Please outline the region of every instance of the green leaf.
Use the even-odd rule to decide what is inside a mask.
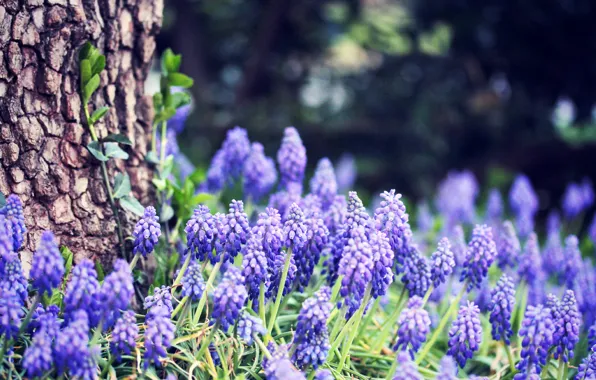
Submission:
[[[168,81],[169,85],[174,86],[176,86],[184,88],[191,88],[194,82],[190,77],[184,74],[180,73],[173,72],[168,74]]]
[[[154,108],[156,111],[156,113],[158,113],[157,111],[161,108],[163,101],[162,93],[158,92],[153,95],[153,102]]]
[[[89,60],[85,59],[81,61],[80,66],[80,76],[81,88],[82,90],[91,77],[92,74],[91,69],[91,64]]]
[[[91,98],[92,94],[96,91],[99,86],[100,82],[100,77],[96,74],[94,74],[84,86],[83,93],[84,104],[85,103],[87,103],[90,98]]]
[[[144,208],[137,199],[132,196],[128,195],[126,195],[119,200],[121,206],[125,209],[133,213],[138,216],[143,216],[144,212]]]
[[[162,191],[165,190],[166,186],[166,181],[162,179],[157,178],[153,178],[152,181],[152,182],[158,191]]]
[[[6,204],[6,198],[4,194],[2,193],[0,193],[0,208],[4,207]]]
[[[172,94],[172,104],[174,108],[178,109],[182,107],[191,103],[191,98],[189,93],[180,91],[182,92],[177,92]]]
[[[110,142],[104,144],[106,157],[111,158],[115,158],[127,160],[129,157],[128,153],[127,153],[119,147],[118,143]]]
[[[160,266],[159,265],[156,269],[154,276],[154,280],[153,284],[155,287],[159,287],[163,285],[165,285],[166,279],[164,268]]]
[[[64,278],[68,278],[69,275],[72,267],[74,254],[73,256],[73,254],[67,246],[61,246],[60,251],[65,263],[65,271]]]
[[[145,160],[150,163],[155,164],[159,164],[159,159],[156,153],[157,152],[151,151],[150,152],[149,151],[145,157]]]
[[[109,160],[109,158],[102,152],[100,143],[97,141],[93,141],[87,145],[87,148],[92,155],[97,159],[100,161],[105,162]]]
[[[92,73],[95,74],[99,74],[104,70],[106,63],[106,59],[104,55],[99,55],[93,65],[92,69]]]
[[[174,211],[172,207],[170,205],[166,204],[165,204],[162,209],[160,215],[160,221],[162,222],[166,222],[170,220],[174,215]]]
[[[94,111],[90,118],[90,123],[94,124],[102,118],[108,112],[109,108],[108,106],[104,106]]]
[[[114,193],[113,195],[115,199],[119,199],[126,195],[130,194],[131,190],[131,185],[129,176],[126,174],[120,173],[115,174],[114,189]]]
[[[162,72],[167,73],[171,73],[178,72],[180,67],[181,61],[181,55],[174,54],[172,50],[168,48],[164,52],[162,56],[162,60],[161,64],[162,68]]]
[[[132,146],[132,143],[129,138],[122,134],[111,134],[101,140],[104,142],[113,142],[118,143],[124,145]]]
[[[169,120],[171,118],[175,115],[176,111],[173,107],[167,107],[163,109],[161,113],[157,115],[155,119],[155,123],[158,123]]]
[[[192,203],[196,205],[197,204],[203,204],[214,198],[215,197],[211,194],[207,193],[199,193],[192,198]]]
[[[101,263],[99,260],[96,260],[95,263],[95,269],[97,273],[98,281],[103,281],[105,277],[105,272]]]
[[[91,50],[95,49],[91,43],[90,42],[86,42],[81,48],[79,52],[79,60],[81,60],[81,61],[89,57]]]
[[[160,174],[160,178],[165,180],[169,177],[172,171],[174,164],[174,158],[172,154],[165,159],[163,170]]]
[[[51,298],[49,300],[49,304],[58,306],[61,309],[63,297],[64,297],[63,293],[57,289],[55,289],[52,294]]]

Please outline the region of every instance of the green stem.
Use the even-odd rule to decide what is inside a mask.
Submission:
[[[422,301],[422,305],[421,308],[423,308],[426,304],[434,289],[434,284],[431,284],[424,297]]]
[[[374,302],[367,314],[367,315],[364,321],[361,325],[360,330],[356,338],[358,341],[362,335],[365,331],[367,327],[370,323],[377,308],[379,307],[381,298],[377,297]]]
[[[89,346],[94,346],[99,340],[103,331],[103,326],[104,322],[102,318],[98,324],[93,335],[91,340]]]
[[[265,339],[267,343],[271,338],[271,334],[273,330],[274,325],[279,309],[283,296],[283,292],[289,269],[291,261],[292,251],[290,247],[286,254],[286,258],[281,276],[280,283],[278,287],[278,290],[272,312],[271,312],[268,325],[268,333]]]
[[[259,290],[259,315],[261,319],[261,323],[265,323],[266,318],[265,315],[265,284],[261,282]]]
[[[196,325],[199,319],[207,300],[207,294],[213,283],[218,272],[222,265],[223,261],[224,260],[220,260],[213,268],[211,273],[206,284],[205,289],[199,302],[197,309],[193,318],[193,324]]]
[[[198,353],[195,357],[196,360],[200,360],[204,354],[206,349],[207,349],[219,327],[219,323],[215,323],[212,328],[212,329],[206,339],[203,339]]]
[[[564,380],[564,363],[562,357],[559,360],[559,364],[557,374],[557,379],[560,380]]]
[[[41,299],[41,294],[37,293],[31,304],[31,305],[27,313],[20,326],[17,336],[20,336],[25,330],[32,318],[34,310],[36,309],[38,304],[39,304]]]
[[[189,252],[182,266],[179,271],[178,275],[174,281],[171,287],[171,293],[173,294],[175,290],[176,286],[180,284],[185,273],[188,267],[191,260],[191,254],[193,254]]]
[[[330,302],[334,305],[336,304],[337,298],[341,288],[341,284],[343,279],[343,276],[339,276],[336,281],[332,289],[332,293],[331,295]]]
[[[263,352],[265,356],[267,359],[271,359],[271,354],[268,349],[264,343],[259,337],[257,334],[253,334],[253,338],[254,340]]]
[[[525,310],[527,305],[528,293],[528,287],[524,280],[520,285],[521,299],[519,306],[517,310],[515,324],[515,333],[519,332],[524,316]]]
[[[563,379],[568,379],[568,374],[569,366],[568,362],[565,362],[564,366],[564,370]]]
[[[511,372],[514,372],[515,370],[515,361],[512,354],[510,346],[504,342],[504,345],[505,349],[508,359]]]
[[[343,306],[339,315],[336,320],[330,335],[330,341],[335,342],[337,336],[346,322],[345,315],[346,317],[346,306]]]
[[[397,368],[398,363],[397,356],[400,353],[398,352],[395,357],[391,366],[387,373],[386,377],[384,378],[387,380],[391,380]]]
[[[171,316],[172,319],[182,310],[187,302],[188,302],[189,296],[185,296],[178,304],[176,308],[172,313]]]
[[[419,365],[429,352],[434,345],[439,336],[442,332],[449,320],[452,314],[456,311],[463,296],[466,292],[468,284],[467,280],[463,285],[462,289],[458,295],[442,318],[438,326],[434,331],[433,334],[416,359],[416,364]]]
[[[373,352],[378,352],[384,344],[391,331],[391,328],[395,325],[400,314],[402,309],[402,304],[407,292],[406,288],[404,287],[397,302],[394,310],[387,320],[382,324],[381,329],[380,336],[376,340],[376,345],[372,349]]]
[[[113,362],[113,355],[112,357],[111,355],[109,360],[103,369],[101,373],[100,378],[106,378],[106,376]]]
[[[364,314],[366,308],[370,299],[370,294],[372,289],[371,285],[368,285],[363,301],[359,309],[356,314],[356,318],[351,328],[351,332],[348,338],[346,344],[342,348],[340,362],[337,371],[340,372],[342,371],[350,349],[353,342],[355,338],[358,333],[360,323]]]
[[[136,254],[135,254],[130,264],[130,267],[131,271],[135,268],[138,261],[141,255],[138,253]]]

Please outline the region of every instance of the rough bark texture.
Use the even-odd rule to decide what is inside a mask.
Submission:
[[[5,194],[14,193],[19,195],[24,204],[28,232],[23,251],[23,260],[28,262],[43,230],[53,230],[61,244],[66,245],[75,253],[76,262],[85,257],[99,258],[108,265],[118,253],[118,243],[115,220],[110,209],[98,162],[84,148],[91,140],[84,122],[79,94],[78,51],[84,42],[90,41],[106,55],[106,69],[101,76],[101,86],[92,99],[92,110],[107,104],[111,110],[96,127],[100,137],[112,133],[123,133],[135,144],[128,151],[130,158],[126,161],[110,161],[109,170],[112,177],[116,168],[129,173],[135,195],[145,205],[151,202],[151,169],[143,162],[150,140],[153,111],[151,98],[144,95],[144,83],[150,67],[155,47],[154,37],[161,25],[164,0],[0,0],[0,191]],[[130,232],[134,217],[121,213],[126,232]]]

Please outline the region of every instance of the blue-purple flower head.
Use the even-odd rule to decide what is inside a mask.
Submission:
[[[314,174],[310,182],[311,193],[319,196],[322,201],[323,210],[327,210],[333,202],[338,190],[336,178],[333,166],[331,162],[328,158],[322,158],[318,163]]]
[[[516,177],[510,189],[509,198],[510,207],[516,215],[527,213],[533,215],[537,210],[539,205],[537,196],[528,177],[522,174]]]
[[[33,312],[31,320],[26,328],[28,332],[33,335],[43,330],[53,339],[58,333],[60,329],[60,323],[58,320],[58,316],[60,309],[55,305],[50,305],[45,309],[42,304],[38,304]]]
[[[12,235],[13,251],[17,251],[21,248],[24,241],[25,234],[27,230],[25,225],[23,207],[21,200],[17,195],[11,194],[6,199],[6,204],[0,211],[0,215],[4,215],[6,219],[11,225]]]
[[[201,269],[201,266],[198,262],[194,261],[189,264],[186,270],[181,281],[182,285],[182,292],[183,296],[188,297],[193,301],[199,300],[202,296],[206,286],[203,277]]]
[[[574,285],[578,274],[581,268],[582,262],[578,239],[575,235],[569,235],[565,240],[565,245],[563,255],[564,259],[563,268],[563,272],[564,280],[568,289],[574,289]]]
[[[451,171],[444,180],[440,184],[437,196],[436,205],[441,214],[445,217],[447,230],[448,231],[454,226],[459,223],[468,223],[473,221],[475,216],[475,209],[474,204],[479,191],[479,187],[475,177],[470,171]]]
[[[567,219],[572,219],[581,213],[585,208],[589,206],[584,198],[584,192],[582,186],[579,184],[574,183],[570,183],[567,187],[563,196],[562,204],[562,208]]]
[[[187,245],[186,254],[192,254],[194,258],[203,261],[211,254],[213,247],[213,241],[215,225],[213,216],[207,206],[203,205],[199,205],[194,211],[192,216],[188,221],[185,228],[185,231],[187,239]]]
[[[453,357],[448,355],[444,355],[440,362],[439,372],[434,380],[457,380],[457,373],[458,369]]]
[[[280,284],[283,270],[288,253],[282,251],[274,257],[274,260],[270,270],[269,286],[266,293],[266,297],[275,301]],[[295,262],[294,255],[291,255],[290,262],[282,295],[285,296],[291,292],[293,288],[292,286],[293,285],[297,275],[297,267]]]
[[[252,199],[257,202],[272,189],[277,180],[277,173],[273,159],[265,156],[263,145],[256,142],[252,144],[250,153],[244,164],[243,173],[243,179],[244,193]]]
[[[338,191],[343,192],[347,191],[353,188],[357,175],[357,171],[356,162],[354,158],[351,154],[343,154],[337,162],[335,171],[337,180]]]
[[[144,356],[144,369],[148,368],[152,363],[159,367],[161,364],[160,359],[167,357],[167,349],[170,347],[175,336],[175,326],[170,319],[170,314],[165,307],[161,307],[157,306],[152,311],[152,318],[147,321],[147,326],[144,333],[144,345],[145,349]]]
[[[178,134],[182,133],[184,129],[186,121],[189,115],[192,110],[192,104],[186,104],[176,109],[174,116],[168,120],[168,130],[171,130]],[[185,92],[185,90],[180,87],[172,87],[172,92],[175,93]]]
[[[513,268],[516,266],[521,250],[521,246],[514,227],[510,221],[505,221],[502,226],[498,242],[498,247],[497,262],[499,267],[503,270],[509,267]]]
[[[256,300],[259,296],[259,290],[261,285],[265,285],[268,275],[268,264],[267,257],[262,246],[262,239],[257,235],[253,234],[244,248],[242,267],[242,272],[247,286],[250,300]]]
[[[212,323],[217,323],[224,332],[231,326],[234,325],[248,297],[247,290],[243,283],[244,278],[237,267],[229,266],[224,276],[222,281],[215,289],[213,293],[213,300]]]
[[[271,195],[269,199],[268,207],[277,209],[281,216],[283,222],[287,219],[289,208],[292,203],[300,204],[302,199],[302,185],[294,182],[289,183],[285,184],[285,188]]]
[[[561,219],[559,214],[557,210],[553,210],[549,212],[547,219],[546,226],[546,230],[548,235],[555,233],[559,234],[560,233],[561,225]]]
[[[574,380],[581,380],[596,379],[596,346],[592,346],[587,357],[583,359],[578,369],[578,372]]]
[[[247,215],[244,211],[244,205],[242,201],[236,200],[232,200],[229,207],[229,211],[226,216],[227,220],[227,228],[225,231],[225,248],[224,261],[228,259],[231,263],[233,260],[241,250],[243,245],[246,243],[250,235],[250,228]]]
[[[298,277],[297,281],[300,290],[308,285],[315,268],[319,261],[323,250],[329,241],[329,232],[322,219],[317,216],[311,216],[305,220],[306,232],[306,240],[304,246],[295,253],[296,263],[298,270]]]
[[[97,303],[100,308],[101,318],[104,319],[104,326],[109,325],[115,320],[115,316],[119,314],[121,310],[127,309],[134,294],[133,280],[131,271],[128,263],[122,259],[118,259],[114,264],[113,271],[105,277],[104,281],[97,295]]]
[[[324,369],[318,369],[315,374],[314,380],[335,380],[335,379],[330,370]]]
[[[456,225],[452,230],[451,234],[452,250],[454,254],[455,263],[457,268],[462,267],[464,262],[465,262],[466,256],[467,247],[464,229],[461,225]]]
[[[23,358],[22,365],[27,372],[28,377],[31,378],[41,377],[52,368],[53,363],[52,350],[52,339],[44,330],[34,335],[32,343],[25,351]]]
[[[398,365],[392,379],[395,380],[422,380],[423,378],[420,374],[416,365],[412,360],[409,353],[405,351],[400,351],[397,356]]]
[[[268,350],[272,353],[270,359],[265,356],[262,362],[262,367],[265,374],[265,378],[268,380],[307,380],[303,373],[296,369],[293,365],[288,356],[287,350],[281,346],[276,347],[271,341],[268,346]]]
[[[580,327],[581,321],[581,314],[579,313],[578,306],[573,290],[567,290],[558,306],[558,310],[554,319],[554,325],[555,329],[553,338],[556,349],[554,355],[555,359],[561,357],[564,362],[568,362],[574,355],[574,350],[575,346],[579,340]]]
[[[301,250],[305,244],[307,239],[305,217],[300,207],[294,202],[290,207],[288,212],[289,214],[283,228],[284,240],[284,245],[289,248],[291,248],[295,253]]]
[[[161,229],[156,212],[155,208],[151,206],[144,209],[144,216],[137,222],[133,232],[134,243],[133,244],[133,254],[142,254],[144,258],[149,254],[153,252],[154,248],[157,244],[161,235]]]
[[[20,298],[22,304],[24,305],[28,296],[28,282],[23,273],[21,261],[17,254],[11,257],[10,261],[5,262],[3,270],[0,265],[0,292],[7,292],[11,291],[17,294]]]
[[[455,359],[461,368],[465,367],[466,362],[473,357],[474,352],[478,350],[482,340],[482,328],[480,318],[480,309],[473,303],[468,301],[468,304],[461,306],[456,319],[453,323],[449,331],[448,349],[447,353]]]
[[[543,256],[542,254],[543,262],[543,268],[548,274],[555,275],[559,275],[561,272],[562,274],[563,264],[565,260],[559,229],[555,230],[552,230],[547,233],[547,237],[545,246],[543,250]]]
[[[330,235],[335,235],[343,225],[345,223],[347,211],[347,203],[346,199],[344,195],[335,195],[334,200],[328,209],[323,214],[323,218],[326,226],[329,231]]]
[[[284,134],[280,148],[277,153],[277,158],[281,179],[282,185],[292,182],[302,183],[304,177],[304,173],[307,161],[306,150],[298,132],[295,127],[288,127],[284,129]]]
[[[422,297],[425,295],[432,283],[431,276],[431,267],[426,256],[422,255],[416,246],[412,245],[410,248],[408,253],[403,261],[403,265],[398,265],[398,273],[403,273],[401,280],[405,287],[408,291],[410,296],[418,296]]]
[[[3,267],[6,263],[11,261],[16,258],[18,259],[18,256],[14,250],[14,245],[12,239],[12,224],[8,221],[4,215],[0,215],[0,274],[3,270]]]
[[[496,245],[493,239],[492,229],[486,225],[475,225],[472,236],[467,248],[466,256],[461,277],[461,281],[467,281],[469,291],[474,287],[480,288],[483,280],[488,275],[488,269],[497,255]]]
[[[279,254],[282,247],[284,239],[283,234],[283,228],[279,212],[274,208],[267,207],[265,211],[259,214],[256,226],[253,227],[252,234],[258,237],[261,241],[261,245],[267,257],[268,269],[271,272],[273,268],[275,257]]]
[[[456,265],[453,252],[451,250],[451,245],[448,238],[444,237],[439,241],[437,249],[432,255],[430,260],[431,270],[431,279],[435,288],[440,286],[452,273]]]
[[[533,283],[539,275],[539,273],[542,269],[542,262],[537,235],[535,233],[531,233],[528,238],[525,245],[523,254],[520,256],[518,266],[518,273],[521,279],[528,283]]]
[[[374,265],[372,283],[372,291],[371,293],[374,298],[385,295],[394,278],[393,268],[394,264],[394,254],[387,237],[383,232],[372,229],[371,230],[368,237],[373,254],[373,259]]]
[[[410,226],[408,222],[409,218],[405,206],[401,200],[401,194],[397,193],[393,189],[390,191],[385,191],[380,195],[383,200],[375,211],[374,216],[377,229],[385,233],[389,239],[391,246],[394,251],[398,262],[407,252],[409,243],[409,236],[411,236]]]
[[[409,299],[407,306],[400,314],[398,321],[397,343],[393,350],[406,350],[410,352],[413,357],[425,341],[430,330],[431,322],[428,312],[423,309],[422,300],[419,296],[415,296]]]
[[[129,355],[136,345],[136,341],[139,331],[139,327],[136,322],[135,312],[129,310],[124,312],[116,322],[111,335],[112,337],[110,344],[110,351],[119,359],[122,354]]]
[[[57,334],[54,341],[54,348],[53,353],[54,357],[54,361],[58,374],[61,375],[68,370],[74,372],[83,367],[89,353],[89,320],[86,312],[82,310],[74,312],[71,320],[68,325]]]
[[[18,332],[22,317],[24,316],[20,296],[13,291],[9,291],[1,295],[0,300],[0,336],[4,336],[4,339],[12,339]]]
[[[154,315],[153,311],[158,307],[163,308],[170,314],[172,313],[173,309],[171,291],[170,287],[164,285],[164,286],[154,288],[152,295],[145,297],[143,305],[144,309],[149,310],[149,312],[146,317],[146,319],[150,319]]]
[[[328,330],[326,325],[332,308],[330,301],[330,289],[327,287],[322,287],[314,296],[306,300],[303,304],[299,314],[293,344],[295,348],[292,360],[301,368],[305,368],[311,365],[315,370],[326,361],[330,346]]]
[[[372,282],[372,273],[374,268],[373,255],[372,249],[368,241],[364,227],[358,227],[352,231],[352,236],[349,241],[343,252],[343,256],[339,264],[339,275],[343,276],[340,291],[344,305],[348,307],[346,317],[349,318],[360,306],[364,299],[365,292],[367,287]]]
[[[216,152],[212,158],[210,165],[207,171],[206,178],[206,190],[212,193],[216,193],[222,190],[226,185],[229,180],[229,176],[225,152],[222,148]]]
[[[64,307],[65,315],[70,315],[75,311],[80,309],[86,311],[88,315],[95,313],[97,305],[94,302],[96,294],[100,288],[95,267],[92,261],[88,259],[85,259],[74,267],[70,280],[67,286],[64,298]]]
[[[243,312],[238,320],[237,329],[238,336],[242,339],[248,344],[251,345],[253,341],[253,337],[255,334],[260,335],[264,335],[267,331],[263,324],[262,320],[259,318],[251,315],[246,312]]]
[[[489,193],[487,202],[486,217],[486,221],[490,223],[497,221],[502,217],[504,209],[503,200],[501,194],[499,190],[493,188]]]
[[[45,292],[51,294],[53,288],[55,288],[61,283],[64,272],[64,265],[63,260],[52,232],[48,231],[44,231],[42,235],[37,249],[34,254],[30,276],[33,280],[33,286],[42,294]]]
[[[417,207],[416,219],[418,231],[423,234],[427,233],[433,229],[434,219],[429,206],[427,202],[420,202]]]
[[[513,282],[511,278],[504,274],[503,274],[492,291],[491,290],[490,317],[489,317],[492,327],[492,336],[497,341],[502,339],[506,344],[510,344],[510,339],[513,333],[511,326],[511,317],[515,302],[515,292]]]
[[[516,368],[523,374],[539,373],[542,366],[546,364],[547,358],[549,354],[548,351],[553,344],[553,333],[555,329],[551,314],[551,310],[541,305],[527,307],[519,333],[522,342],[521,359]]]
[[[225,159],[226,170],[232,178],[238,177],[242,172],[243,166],[250,153],[251,147],[247,132],[244,128],[236,127],[227,132],[227,136],[223,143],[221,148],[224,153]]]
[[[315,217],[320,217],[322,214],[322,203],[321,199],[318,195],[310,193],[306,195],[302,198],[298,204],[303,211],[306,218]]]

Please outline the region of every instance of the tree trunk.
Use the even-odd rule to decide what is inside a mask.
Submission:
[[[155,47],[155,36],[161,25],[164,0],[0,0],[0,191],[5,194],[15,193],[23,200],[28,233],[24,244],[23,259],[27,263],[43,230],[52,230],[61,244],[69,247],[75,254],[76,262],[85,257],[98,258],[108,265],[118,254],[118,241],[115,220],[109,205],[98,162],[84,148],[91,140],[84,120],[79,92],[79,71],[78,50],[88,40],[106,56],[106,68],[101,75],[101,86],[92,99],[91,111],[105,105],[110,107],[109,113],[96,126],[99,137],[115,132],[126,135],[133,143],[128,160],[110,160],[109,173],[112,178],[116,168],[129,174],[135,195],[145,206],[152,202],[153,196],[150,183],[152,172],[143,159],[150,142],[153,111],[151,98],[144,93],[144,83],[150,68]],[[135,218],[122,212],[125,232],[129,234]]]

